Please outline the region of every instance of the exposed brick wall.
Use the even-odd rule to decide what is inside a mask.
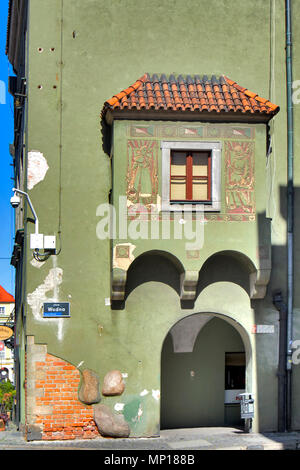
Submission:
[[[100,437],[99,433],[93,419],[93,410],[92,406],[82,404],[78,399],[78,388],[80,380],[80,373],[74,366],[58,358],[46,353],[43,361],[35,360],[35,395],[34,424],[41,429],[42,440],[69,439],[86,439]]]

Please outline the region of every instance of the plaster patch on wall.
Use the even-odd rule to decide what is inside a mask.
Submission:
[[[158,401],[160,398],[160,391],[159,389],[155,390],[152,389],[152,397],[156,400]]]
[[[148,390],[144,389],[140,394],[140,396],[144,396],[148,394],[150,392]]]
[[[63,340],[63,333],[64,319],[47,319],[43,318],[42,310],[44,302],[59,302],[59,285],[62,283],[63,271],[60,267],[55,267],[50,270],[43,283],[39,286],[31,293],[27,294],[27,304],[31,307],[33,316],[36,321],[42,322],[45,324],[50,322],[56,324],[58,328],[57,336],[59,340]],[[47,297],[47,293],[53,291],[53,297]]]
[[[40,268],[46,263],[46,261],[42,262],[40,262],[36,260],[33,258],[30,262],[30,263],[33,267]]]
[[[43,154],[41,152],[33,150],[33,151],[28,152],[28,160],[27,181],[27,185],[29,190],[33,188],[36,184],[43,180],[44,180],[46,174],[49,168],[47,161]]]
[[[140,419],[143,413],[142,407],[141,403],[138,410],[137,418],[138,416],[138,421]]]
[[[114,407],[115,410],[118,411],[123,411],[125,404],[123,403],[116,403]]]
[[[131,419],[131,420],[134,424],[135,423],[139,422],[143,414],[143,410],[142,405],[140,402],[138,408],[135,412],[136,412],[135,417],[134,415]]]
[[[113,268],[118,268],[127,271],[130,265],[133,261],[135,258],[133,254],[133,252],[136,247],[135,245],[129,243],[125,243],[123,244],[119,244],[114,247],[113,256]]]

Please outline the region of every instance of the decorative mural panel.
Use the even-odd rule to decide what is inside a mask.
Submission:
[[[254,189],[254,142],[230,141],[225,141],[225,152],[226,190],[226,212],[229,214],[251,214],[255,212]]]
[[[154,135],[154,126],[131,126],[130,129],[130,136],[133,137],[145,137],[149,136],[153,137]]]
[[[232,126],[209,124],[210,123],[200,125],[190,124],[185,125],[179,124],[171,124],[151,125],[130,125],[127,129],[127,134],[129,137],[172,138],[176,137],[180,138],[185,137],[189,139],[210,138],[216,138],[252,140],[254,137],[255,129],[251,127],[235,125],[237,126]]]
[[[204,127],[198,127],[200,126],[194,127],[195,126],[191,126],[187,127],[179,127],[178,130],[178,136],[181,137],[185,137],[190,138],[197,137],[195,138],[203,137],[204,129]]]
[[[255,209],[254,173],[255,151],[255,130],[254,126],[234,124],[230,125],[206,123],[197,124],[193,123],[188,124],[178,123],[154,123],[150,125],[146,123],[142,125],[131,124],[127,126],[127,156],[128,160],[127,179],[127,193],[128,215],[130,219],[136,218],[136,212],[131,213],[131,207],[141,205],[146,209],[146,213],[140,210],[139,215],[143,213],[146,218],[151,217],[150,209],[154,206],[160,211],[160,200],[158,174],[158,151],[161,139],[186,139],[190,141],[206,139],[217,139],[223,142],[223,158],[224,186],[223,190],[224,200],[221,212],[206,212],[203,220],[212,221],[252,221],[256,220]],[[171,220],[174,214],[169,214]]]
[[[128,245],[122,244],[124,245],[117,245],[116,248],[116,258],[129,258],[130,254],[130,246]]]
[[[177,136],[179,128],[173,125],[162,125],[157,128],[157,136],[163,138],[173,138]]]
[[[158,142],[149,140],[128,140],[127,150],[128,154],[127,187],[127,195],[128,205],[135,204],[142,204],[148,208],[153,204],[157,204],[158,190]]]
[[[206,137],[213,138],[220,138],[222,135],[222,131],[223,131],[222,127],[218,126],[210,126],[206,128]]]
[[[200,259],[200,250],[186,250],[186,255],[187,259]]]
[[[253,139],[254,137],[254,128],[236,127],[237,126],[233,127],[226,127],[224,130],[223,134],[225,138],[229,138],[248,139]]]

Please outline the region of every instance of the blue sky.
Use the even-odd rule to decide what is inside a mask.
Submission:
[[[14,284],[15,268],[10,265],[10,260],[14,242],[14,212],[10,205],[10,199],[13,194],[11,190],[13,186],[13,175],[12,158],[9,153],[9,143],[13,143],[14,138],[13,131],[13,100],[7,89],[8,76],[14,74],[5,54],[7,24],[8,0],[0,0],[0,121],[1,125],[0,138],[0,285],[14,296]]]

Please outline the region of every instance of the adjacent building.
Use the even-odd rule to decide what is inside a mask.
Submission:
[[[14,356],[13,352],[14,348],[13,337],[13,332],[15,316],[15,301],[14,297],[10,294],[0,285],[0,380],[9,380],[14,384]]]
[[[17,421],[28,440],[109,437],[154,437],[164,428],[241,425],[239,394],[248,391],[254,398],[253,431],[299,430],[300,408],[296,398],[300,385],[296,343],[299,334],[297,281],[299,277],[297,219],[292,217],[298,194],[297,133],[297,82],[291,82],[290,69],[296,80],[299,67],[298,50],[286,41],[300,11],[298,3],[279,0],[269,2],[216,0],[166,1],[99,1],[83,0],[10,0],[6,52],[16,75],[9,80],[15,111],[15,138],[11,150],[15,168],[15,190],[21,201],[16,211],[16,232],[12,263],[16,268],[16,320],[15,333],[18,399]]]

